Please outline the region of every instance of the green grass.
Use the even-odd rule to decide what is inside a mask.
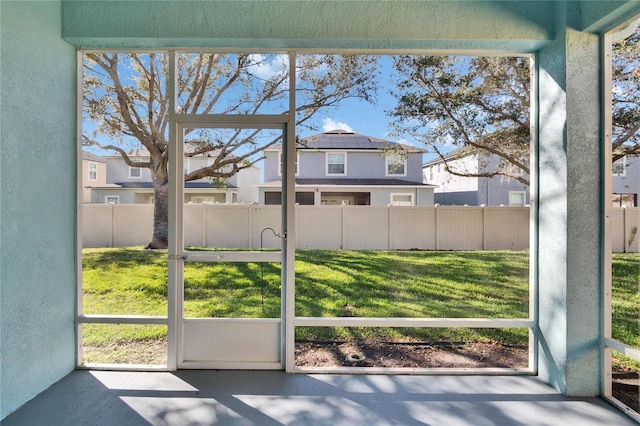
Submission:
[[[612,267],[612,337],[633,347],[640,349],[640,254],[632,253],[613,254]],[[640,372],[640,363],[620,354],[614,352],[613,362],[614,370],[624,371],[625,369]]]
[[[83,313],[88,314],[139,315],[167,315],[167,252],[145,250],[139,247],[117,249],[83,249]]]
[[[296,254],[296,316],[418,317],[435,318],[527,318],[529,303],[528,266],[529,252],[498,251],[443,252],[409,251],[298,250]],[[83,254],[83,304],[85,314],[167,315],[167,251],[149,251],[138,248],[84,249]],[[187,263],[185,269],[185,317],[246,317],[251,318],[280,317],[280,265],[265,263]],[[318,339],[375,336],[393,338],[412,337],[454,341],[487,340],[516,343],[526,343],[526,330],[477,329],[414,329],[301,327],[296,330],[297,339]],[[613,329],[614,337],[636,347],[640,347],[638,324],[640,316],[640,256],[636,254],[613,254]],[[99,327],[86,325],[84,343],[100,345],[118,338],[129,341],[156,338],[166,332],[166,328],[119,326],[108,332],[100,332]]]
[[[633,253],[621,253],[613,255],[612,268],[612,334],[613,338],[639,349],[640,347],[640,255]]]

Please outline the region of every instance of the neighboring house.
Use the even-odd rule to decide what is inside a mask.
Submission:
[[[614,206],[638,207],[638,195],[640,192],[640,155],[626,155],[612,164],[612,201]]]
[[[516,179],[504,176],[484,177],[469,177],[454,175],[447,171],[443,160],[439,157],[423,164],[424,182],[436,185],[434,197],[435,203],[443,205],[459,205],[522,206],[530,204],[529,187]],[[499,165],[499,157],[483,152],[462,148],[445,155],[446,160],[451,170],[472,174],[477,174],[497,169]],[[518,169],[514,173],[525,173]]]
[[[433,205],[433,185],[423,184],[421,168],[423,150],[414,147],[343,130],[334,130],[306,138],[298,143],[296,163],[296,203],[303,205]],[[259,203],[264,204],[281,204],[281,191],[282,177],[281,172],[282,146],[278,145],[265,150],[264,184],[259,185]]]
[[[106,160],[98,155],[84,151],[82,151],[82,173],[81,177],[82,193],[82,203],[91,203],[91,198],[92,188],[106,185]]]
[[[154,202],[154,189],[149,169],[128,166],[120,155],[105,156],[107,180],[105,184],[91,189],[91,203],[130,204],[149,204]],[[185,183],[184,194],[185,203],[204,203],[208,204],[241,202],[248,203],[255,203],[258,199],[256,186],[260,179],[260,171],[256,166],[242,170],[224,183],[219,183],[206,178]],[[215,157],[211,153],[192,157],[184,157],[184,170],[185,174],[212,164]],[[128,154],[133,161],[148,161],[149,157],[148,150],[137,150]]]

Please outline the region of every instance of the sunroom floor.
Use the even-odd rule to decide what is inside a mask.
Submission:
[[[280,371],[183,370],[175,372],[126,372],[77,370],[70,374],[2,421],[2,426],[25,425],[226,425],[406,425],[632,425],[636,423],[600,398],[567,398],[537,378],[528,376],[453,376],[286,374]]]

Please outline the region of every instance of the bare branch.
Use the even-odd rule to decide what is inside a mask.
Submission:
[[[82,142],[83,146],[97,146],[104,150],[111,150],[115,151],[122,156],[123,160],[129,166],[133,167],[146,168],[150,168],[151,166],[150,162],[136,161],[131,160],[130,156],[125,150],[118,146],[109,144],[104,145],[100,143],[94,139],[92,139],[85,135],[82,135]]]

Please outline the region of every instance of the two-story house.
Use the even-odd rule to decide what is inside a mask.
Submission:
[[[82,169],[81,173],[82,197],[82,203],[91,203],[92,188],[97,187],[103,187],[106,183],[106,160],[100,156],[86,151],[82,151]]]
[[[431,184],[436,186],[434,195],[435,203],[443,205],[456,205],[523,206],[530,204],[529,186],[514,178],[503,176],[483,177],[461,176],[448,172],[443,159],[439,157],[423,164],[424,182]],[[444,155],[450,169],[463,174],[482,174],[488,171],[495,171],[499,166],[500,161],[498,157],[485,152],[461,148]],[[522,170],[514,168],[511,172],[515,174],[519,173],[528,178]]]
[[[612,163],[612,201],[614,206],[638,207],[640,188],[640,155],[627,155]]]
[[[343,130],[333,130],[306,138],[298,142],[296,164],[296,203],[303,205],[433,205],[434,201],[433,185],[423,183],[421,170],[423,150],[407,145]],[[282,145],[276,145],[265,151],[264,170],[264,183],[259,186],[259,203],[264,204],[281,204],[282,162]]]
[[[153,183],[149,169],[128,166],[120,155],[103,156],[106,163],[106,181],[104,185],[91,187],[91,203],[134,204],[149,204],[154,202],[154,196]],[[260,180],[260,170],[254,166],[242,170],[222,183],[205,178],[185,183],[184,194],[185,203],[256,203],[258,199],[257,186]],[[184,174],[188,173],[213,164],[215,153],[208,153],[190,157],[185,156],[184,163]],[[149,153],[145,150],[137,150],[128,154],[133,161],[148,161]]]

